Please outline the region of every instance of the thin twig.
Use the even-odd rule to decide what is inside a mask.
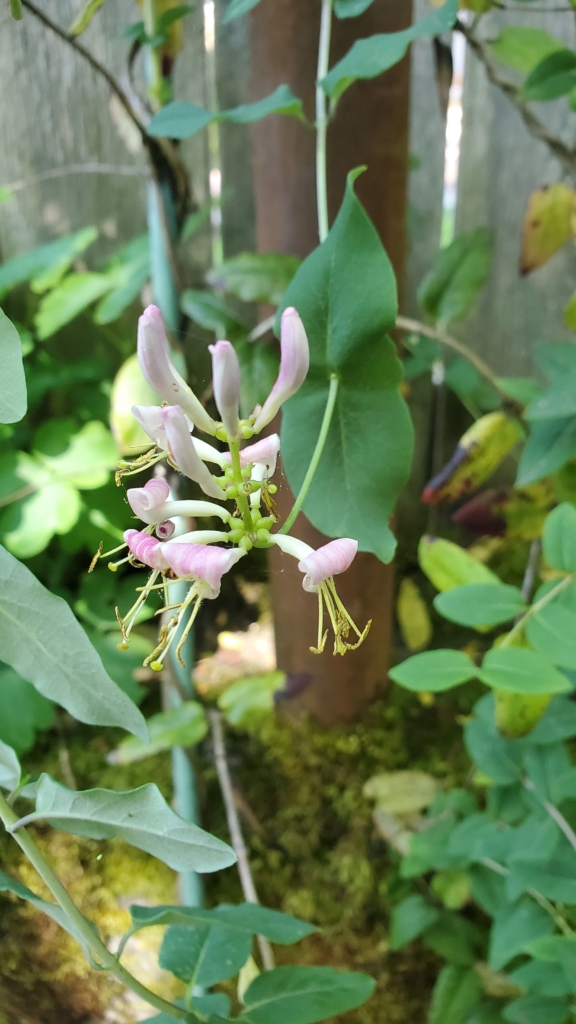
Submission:
[[[238,870],[244,896],[247,902],[258,904],[259,902],[250,867],[247,850],[244,840],[235,802],[234,793],[227,760],[221,712],[213,709],[208,712],[214,749],[215,762],[226,813],[229,830],[233,847],[238,859]],[[258,936],[258,942],[265,970],[271,970],[275,967],[273,952],[268,939],[263,936]]]
[[[548,814],[555,822],[561,830],[574,850],[576,851],[576,834],[560,811],[554,805],[539,794],[533,782],[529,779],[525,779],[523,783],[525,789],[535,795]]]
[[[574,935],[574,931],[553,904],[537,890],[531,887],[527,887],[527,892],[552,918],[558,927],[566,937],[573,939]],[[492,859],[484,856],[481,861],[482,865],[503,877],[507,877],[511,874],[510,870]]]
[[[540,538],[536,538],[531,542],[528,560],[522,584],[522,597],[527,604],[531,599],[541,548],[541,542]]]
[[[520,115],[529,132],[540,141],[544,143],[559,160],[567,172],[574,178],[576,177],[576,151],[567,146],[558,138],[551,134],[522,98],[519,89],[505,78],[500,75],[493,64],[488,46],[474,34],[472,30],[462,21],[457,21],[455,27],[466,39],[470,47],[484,67],[489,81],[507,96]]]
[[[480,356],[463,343],[449,335],[442,329],[430,326],[413,319],[400,316],[396,320],[396,327],[402,330],[426,336],[455,351],[473,365],[480,375],[484,377],[494,388],[506,404],[510,406],[514,404],[510,397],[501,387],[495,374]]]
[[[0,187],[12,192],[19,191],[24,188],[50,180],[71,175],[86,173],[125,176],[149,176],[150,172],[148,166],[132,165],[122,165],[106,164],[95,162],[89,162],[81,164],[73,164],[41,172],[28,178],[19,180]]]

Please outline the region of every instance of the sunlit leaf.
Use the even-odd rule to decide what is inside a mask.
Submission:
[[[4,312],[0,308],[0,364],[2,368],[2,378],[0,390],[0,423],[12,423],[20,421],[26,413],[27,403],[26,383],[24,374],[22,344],[19,333]]]
[[[497,59],[509,67],[528,74],[546,57],[551,53],[564,48],[562,42],[544,30],[529,26],[521,25],[508,25],[503,27],[498,36],[490,45],[492,52]]]
[[[453,542],[440,538],[425,536],[420,539],[418,550],[418,558],[421,569],[439,591],[447,591],[454,587],[469,584],[500,584],[499,577],[486,566],[471,555],[463,548]]]
[[[42,340],[49,338],[61,328],[73,320],[97,299],[110,290],[111,285],[108,276],[104,274],[86,272],[69,275],[43,298],[34,320],[38,336]]]
[[[419,692],[439,692],[450,689],[475,677],[478,671],[468,655],[461,651],[445,649],[420,653],[408,659],[389,671],[389,677],[395,682],[407,689]]]
[[[113,383],[110,403],[110,426],[121,455],[138,454],[139,449],[149,448],[153,443],[131,411],[133,405],[161,405],[162,398],[153,390],[145,379],[139,365],[136,352],[126,360],[118,371]]]
[[[88,0],[74,19],[68,30],[69,35],[74,36],[80,35],[88,26],[98,10],[103,4],[104,0]]]
[[[522,247],[520,262],[520,272],[526,274],[540,267],[568,242],[572,234],[572,220],[576,207],[576,193],[563,182],[537,189],[531,194],[525,214]]]
[[[204,710],[201,704],[195,701],[187,701],[176,707],[152,716],[147,722],[150,732],[150,743],[145,743],[134,737],[123,742],[108,758],[109,762],[115,764],[128,764],[156,754],[161,751],[170,749],[176,746],[187,747],[195,746],[206,735],[208,727]]]
[[[99,235],[95,227],[88,227],[74,234],[66,236],[55,241],[41,246],[31,252],[18,255],[0,266],[0,294],[5,293],[24,281],[31,281],[36,291],[42,291],[55,286],[69,267],[73,260],[88,248]]]

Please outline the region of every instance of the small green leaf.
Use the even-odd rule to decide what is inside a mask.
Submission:
[[[467,873],[459,869],[447,869],[436,874],[432,880],[431,885],[432,892],[439,898],[448,910],[459,910],[470,898],[470,883]]]
[[[572,989],[560,964],[531,960],[520,967],[509,975],[510,981],[532,994],[557,997],[570,994]]]
[[[273,671],[249,678],[242,679],[228,687],[218,698],[218,706],[224,713],[226,720],[233,726],[245,727],[262,718],[263,715],[270,714],[274,707],[274,695],[284,684],[286,677],[283,672]]]
[[[490,233],[485,229],[479,229],[471,233],[460,236],[446,248],[440,251],[432,267],[421,282],[418,291],[418,300],[423,309],[435,322],[446,324],[462,318],[467,314],[486,281],[492,259],[492,246]]]
[[[569,1006],[566,999],[549,997],[538,995],[528,995],[515,1000],[509,1004],[502,1012],[503,1020],[517,1024],[564,1024],[569,1018]]]
[[[207,926],[196,928],[181,926],[172,926],[166,931],[159,955],[159,965],[163,970],[168,970],[181,980],[193,986],[208,988],[219,982],[227,980],[238,973],[250,955],[252,946],[252,937],[250,933],[219,925]]]
[[[374,0],[334,0],[334,11],[337,17],[343,19],[355,17],[365,12],[371,5]]]
[[[564,502],[555,508],[546,518],[543,535],[543,553],[546,561],[550,567],[567,573],[576,573],[576,507],[568,502]]]
[[[134,736],[121,743],[121,745],[107,757],[110,764],[128,764],[156,754],[161,751],[168,750],[176,746],[185,747],[193,747],[205,737],[208,728],[203,706],[195,701],[188,701],[175,708],[153,715],[147,722],[150,733],[150,743],[145,743]]]
[[[529,73],[546,57],[551,53],[564,48],[562,42],[544,30],[528,26],[510,25],[503,28],[497,38],[490,45],[493,55],[500,61],[509,67],[524,73]]]
[[[507,648],[494,648],[486,654],[481,669],[477,670],[478,677],[487,685],[496,689],[514,693],[522,693],[531,694],[564,692],[570,689],[570,685],[566,677],[555,669],[547,658],[538,652],[519,648],[509,647]]]
[[[452,688],[473,678],[478,675],[478,670],[470,658],[463,652],[446,649],[423,652],[408,659],[389,671],[389,677],[395,682],[407,689],[419,692],[441,692]]]
[[[256,904],[246,903],[238,905],[223,904],[212,910],[175,906],[161,906],[148,908],[135,905],[130,908],[134,930],[155,925],[175,925],[195,928],[218,924],[252,934],[262,934],[276,944],[290,945],[315,932],[315,927],[290,915],[269,909]]]
[[[20,421],[26,413],[27,403],[26,381],[24,375],[22,345],[19,333],[0,307],[0,364],[2,368],[2,380],[0,390],[0,423],[12,423]]]
[[[485,943],[484,933],[461,915],[448,912],[441,912],[438,921],[427,930],[423,936],[424,944],[450,963],[462,967],[470,967],[478,960],[478,951],[483,951]],[[469,886],[471,877],[467,873],[465,877]],[[461,871],[456,874],[461,875]]]
[[[432,804],[438,792],[438,785],[434,777],[424,772],[411,770],[378,773],[367,780],[363,787],[363,796],[375,801],[377,808],[392,816],[411,817]]]
[[[547,56],[531,71],[524,84],[522,94],[525,99],[531,101],[549,101],[569,93],[576,85],[576,53],[568,49],[559,49]]]
[[[467,626],[493,626],[511,620],[526,609],[520,589],[512,586],[483,583],[466,585],[453,588],[436,596],[434,600],[434,606],[441,615],[451,621]]]
[[[281,967],[260,974],[251,984],[244,995],[245,1007],[241,1018],[251,1024],[278,1024],[281,1020],[294,1024],[312,1024],[345,1012],[361,1005],[369,999],[375,988],[375,980],[365,974],[339,972],[329,967]]]
[[[21,772],[21,768],[16,753],[13,748],[0,741],[0,787],[10,792],[16,788],[20,782]]]
[[[73,21],[68,30],[68,34],[72,36],[80,35],[88,26],[98,10],[103,4],[104,0],[88,0]]]
[[[67,603],[46,590],[26,567],[0,547],[0,647],[3,659],[25,679],[32,683],[42,695],[60,704],[79,720],[91,724],[118,726],[145,739],[148,735],[145,720],[137,708],[106,674],[101,661]]]
[[[222,296],[206,291],[187,289],[181,295],[181,308],[193,321],[201,327],[233,341],[247,336],[248,328]]]
[[[542,392],[542,388],[540,384],[532,378],[497,378],[497,384],[505,393],[515,400],[523,404],[527,404],[539,397]]]
[[[34,319],[39,339],[44,341],[74,319],[97,299],[110,290],[111,284],[106,274],[87,273],[69,274],[65,279],[45,296]]]
[[[277,253],[251,253],[245,252],[227,260],[215,267],[207,273],[206,280],[213,288],[233,294],[243,301],[279,304],[286,289],[294,277],[301,263],[298,257]]]
[[[495,916],[490,935],[489,962],[494,971],[501,969],[517,955],[528,948],[534,940],[544,936],[549,936],[554,929],[554,922],[548,913],[529,897],[522,897],[519,901],[503,908]]]
[[[55,286],[75,258],[85,251],[98,237],[97,228],[90,227],[42,246],[29,253],[20,254],[0,266],[0,294],[5,293],[24,281],[32,281],[34,290],[41,292],[47,288]]]
[[[261,0],[230,0],[224,18],[224,24],[228,23],[243,15],[253,9]]]
[[[576,415],[567,418],[546,420],[532,423],[529,438],[521,454],[516,485],[520,487],[536,482],[559,469],[576,455]]]
[[[474,969],[455,966],[450,964],[444,967],[440,973],[433,991],[431,1006],[427,1024],[466,1024],[471,1014],[479,1000],[482,989],[480,977]]]
[[[356,41],[349,52],[334,66],[320,84],[328,96],[336,101],[354,80],[376,77],[398,63],[404,56],[411,42],[420,37],[438,35],[452,28],[458,14],[458,0],[448,0],[440,10],[431,13],[409,28],[399,32],[374,35],[366,39]]]
[[[177,871],[193,870],[201,873],[221,870],[236,862],[236,856],[229,846],[200,828],[184,820],[170,808],[155,785],[150,783],[128,793],[97,789],[80,792],[72,791],[54,781],[49,775],[43,774],[37,787],[36,810],[32,816],[33,820],[46,820],[56,829],[89,838],[101,840],[117,837],[163,861]]]
[[[148,127],[149,134],[174,139],[188,138],[196,134],[211,123],[217,117],[213,113],[198,105],[183,101],[173,101],[164,106],[152,119]]]
[[[400,949],[419,936],[438,920],[440,912],[429,904],[422,895],[414,895],[409,897],[393,909],[391,923],[390,948],[396,950]]]
[[[253,103],[240,105],[219,115],[219,119],[225,120],[240,124],[254,123],[271,114],[281,114],[294,116],[305,121],[302,102],[287,85],[280,85],[271,95]]]

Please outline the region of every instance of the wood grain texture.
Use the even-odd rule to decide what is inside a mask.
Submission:
[[[315,596],[304,593],[296,563],[275,551],[271,558],[271,579],[279,666],[290,674],[308,676],[311,684],[302,697],[303,704],[326,724],[351,718],[386,685],[392,618],[392,567],[383,565],[373,556],[363,553],[338,581],[339,592],[361,628],[373,616],[373,628],[361,649],[344,657],[312,655],[308,647],[316,641],[317,602]],[[408,140],[409,62],[405,61],[373,82],[358,82],[344,95],[328,134],[329,202],[332,219],[341,204],[347,171],[364,163],[369,169],[357,182],[357,192],[372,218],[402,280],[404,267]],[[279,251],[305,256],[318,244],[315,187],[315,132],[293,119],[272,116],[253,130],[257,244],[260,251]],[[320,5],[296,0],[276,0],[259,5],[251,15],[252,64],[254,96],[264,96],[284,81],[301,97],[309,120],[314,119],[314,85],[317,54]],[[335,23],[331,59],[332,64],[348,50],[355,38],[401,29],[410,22],[411,4],[408,0],[379,0],[361,18]],[[293,532],[315,547],[326,540],[300,515]],[[285,516],[293,501],[285,482],[278,495],[278,506]]]

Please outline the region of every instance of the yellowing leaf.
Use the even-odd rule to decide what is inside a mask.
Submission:
[[[397,615],[401,633],[406,646],[412,651],[420,651],[428,646],[432,637],[432,627],[426,604],[416,583],[411,579],[407,577],[401,581],[397,603]]]
[[[69,31],[69,35],[75,36],[79,35],[87,28],[95,14],[102,5],[105,0],[87,0],[87,2],[78,14],[70,26]]]
[[[363,788],[363,793],[366,798],[375,800],[378,809],[389,814],[402,817],[408,817],[421,811],[432,803],[437,793],[437,782],[432,776],[420,771],[399,771],[378,774],[367,781]]]
[[[576,193],[562,182],[551,186],[545,186],[534,191],[530,197],[525,215],[520,266],[520,273],[527,274],[542,266],[570,239],[572,232],[572,220],[576,207]]]
[[[423,536],[420,541],[418,551],[418,558],[421,569],[439,591],[445,591],[461,585],[475,583],[500,583],[499,577],[487,567],[476,560],[467,551],[456,544],[447,540],[427,536]]]
[[[512,449],[525,436],[518,421],[501,412],[492,412],[478,419],[461,438],[450,461],[426,486],[422,495],[422,501],[426,504],[433,505],[445,502],[453,502],[479,488],[495,471]]]
[[[495,720],[500,733],[507,738],[512,739],[520,738],[530,733],[534,728],[544,713],[551,699],[552,694],[524,694],[495,690],[494,694],[495,704]]]
[[[576,330],[576,291],[569,300],[564,310],[564,322],[566,326],[572,330]]]
[[[445,907],[450,910],[460,909],[468,900],[470,896],[470,889],[469,878],[465,871],[454,869],[447,869],[436,874],[431,883],[431,889],[442,901]]]

